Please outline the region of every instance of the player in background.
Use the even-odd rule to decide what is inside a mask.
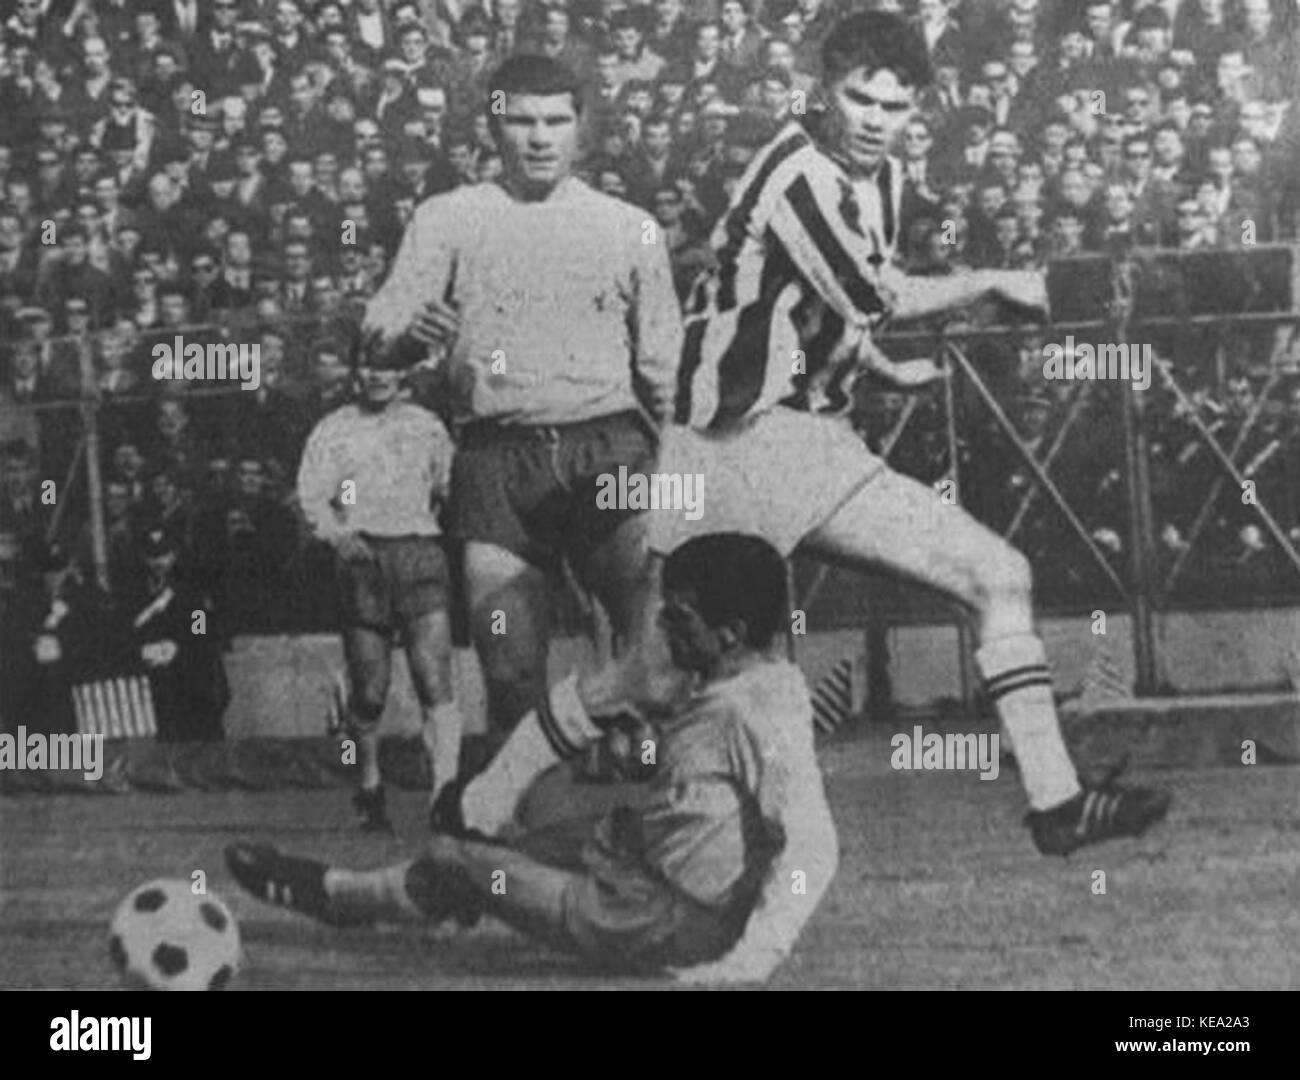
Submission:
[[[542,56],[518,56],[507,61],[491,76],[488,117],[503,158],[501,181],[467,186],[423,202],[408,227],[389,277],[368,306],[364,327],[373,350],[417,360],[431,352],[450,388],[457,445],[448,530],[462,542],[472,634],[486,681],[491,738],[502,743],[520,717],[544,700],[554,585],[562,560],[604,606],[617,639],[629,637],[640,621],[648,588],[644,515],[631,510],[597,509],[596,490],[601,474],[649,472],[657,450],[657,428],[670,410],[681,343],[681,319],[667,252],[641,209],[598,193],[571,174],[579,133],[580,83],[563,65]],[[562,738],[552,730],[535,734],[546,741]]]
[[[400,636],[422,712],[424,742],[431,757],[434,798],[457,774],[462,724],[450,677],[451,645],[447,611],[448,577],[435,505],[446,497],[453,453],[452,441],[442,423],[429,411],[402,398],[403,372],[383,357],[362,358],[357,369],[358,401],[332,410],[316,426],[307,440],[296,483],[302,511],[316,536],[332,545],[336,553],[344,652],[350,685],[342,725],[356,744],[360,783],[353,802],[365,829],[391,831],[378,759],[378,728],[387,700],[391,671],[390,648],[395,634]]]
[[[1112,784],[1081,784],[1061,737],[1044,649],[1034,629],[1030,566],[1023,555],[959,507],[946,505],[931,488],[895,472],[869,451],[847,420],[853,381],[867,371],[903,389],[925,385],[943,374],[931,360],[892,362],[872,343],[872,332],[886,317],[911,318],[961,307],[993,295],[1034,310],[1046,310],[1045,276],[1023,271],[978,271],[931,278],[909,278],[892,269],[903,172],[887,153],[912,115],[917,92],[930,81],[929,61],[915,32],[893,14],[869,11],[844,19],[822,50],[827,111],[815,128],[792,120],[750,164],[713,236],[718,268],[697,285],[689,305],[674,424],[664,431],[659,471],[706,476],[709,494],[698,521],[665,511],[652,515],[650,548],[665,555],[690,536],[723,530],[765,536],[787,557],[796,547],[861,569],[884,569],[947,594],[972,611],[979,640],[976,662],[1015,751],[1031,808],[1026,820],[1039,851],[1056,854],[1115,836],[1139,834],[1166,813],[1167,794]],[[465,821],[486,831],[501,827],[531,776],[531,745],[522,737],[506,745],[495,763],[492,812],[473,797],[489,777],[480,777],[467,791]],[[736,967],[762,970],[778,955],[747,934]],[[787,866],[777,865],[763,899],[788,887]]]
[[[642,663],[647,652],[637,651],[585,676],[570,676],[549,689],[544,706],[569,739],[592,747],[601,734],[592,717],[633,706],[651,721],[628,769],[602,769],[612,755],[595,754],[552,771],[532,790],[521,813],[522,834],[503,845],[437,835],[419,857],[381,870],[357,872],[283,854],[265,845],[239,843],[226,849],[227,864],[240,884],[261,899],[340,925],[388,920],[497,917],[525,933],[617,972],[708,968],[743,932],[775,853],[789,848],[808,873],[828,882],[836,870],[838,844],[813,749],[811,706],[803,676],[783,655],[789,607],[784,562],[768,542],[734,534],[696,538],[675,551],[664,567],[657,635],[678,671],[694,680],[686,692],[661,669]],[[781,933],[793,943],[817,902],[794,895],[782,911]],[[646,779],[622,781],[641,767]]]

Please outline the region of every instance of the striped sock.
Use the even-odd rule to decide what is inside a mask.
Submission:
[[[1032,633],[999,639],[983,645],[974,656],[985,683],[985,689],[995,706],[1004,729],[1009,735],[1032,810],[1044,810],[1066,801],[1081,791],[1076,772],[1062,738],[1052,695],[1051,679],[1041,639]]]
[[[576,692],[577,675],[573,675],[552,687],[547,698],[523,717],[487,768],[467,786],[460,802],[465,825],[493,837],[512,820],[520,798],[535,779],[553,765],[576,755],[591,739],[599,737],[600,732],[587,716]]]

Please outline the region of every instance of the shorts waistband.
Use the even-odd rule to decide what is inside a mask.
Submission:
[[[459,447],[472,448],[490,445],[539,442],[552,444],[559,441],[565,434],[576,433],[596,425],[621,420],[644,426],[647,421],[635,410],[626,410],[619,412],[561,424],[547,425],[502,422],[494,419],[471,420],[458,425],[455,430],[455,441]]]
[[[439,541],[443,538],[441,533],[406,533],[395,535],[386,535],[376,534],[364,531],[360,531],[358,535],[368,542],[390,543],[406,541]]]

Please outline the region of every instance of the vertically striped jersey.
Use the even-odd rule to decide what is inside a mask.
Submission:
[[[846,330],[862,331],[880,322],[890,306],[881,278],[894,253],[903,181],[902,167],[887,157],[874,178],[856,179],[821,149],[800,123],[790,122],[750,163],[712,237],[718,266],[698,282],[687,305],[686,334],[675,409],[675,421],[700,429],[724,430],[780,403],[807,410],[841,411],[850,404],[849,387],[854,374],[850,356],[836,371],[823,370]]]

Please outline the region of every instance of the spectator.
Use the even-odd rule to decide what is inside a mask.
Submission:
[[[162,527],[149,527],[141,536],[140,551],[145,571],[139,590],[127,599],[124,609],[130,620],[129,644],[132,670],[149,678],[160,741],[213,740],[223,738],[221,719],[229,699],[229,690],[221,660],[215,623],[218,614],[207,610],[201,598],[178,574],[179,545]],[[195,633],[197,617],[202,616],[204,633]]]
[[[77,729],[71,687],[98,675],[114,637],[109,628],[109,599],[96,585],[83,579],[69,552],[59,545],[33,540],[28,543],[27,573],[21,575],[12,596],[4,605],[0,621],[0,726],[11,732],[20,725],[49,734],[75,733]]]

